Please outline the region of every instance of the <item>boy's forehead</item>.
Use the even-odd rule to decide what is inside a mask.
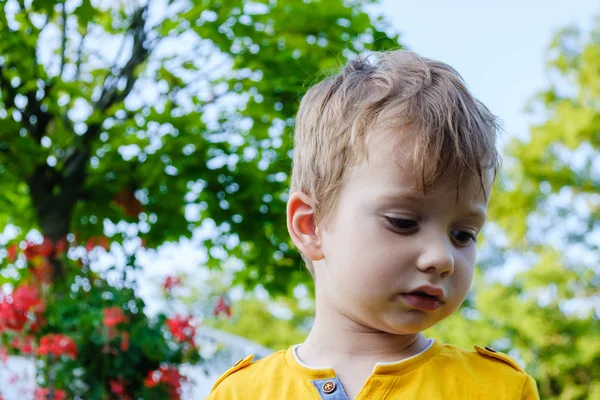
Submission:
[[[399,127],[392,127],[380,126],[370,132],[365,149],[365,154],[370,162],[380,160],[391,160],[397,163],[400,167],[405,168],[410,166],[413,156],[416,144],[416,136],[408,129],[403,129]]]
[[[460,205],[480,209],[481,207],[484,211],[478,213],[485,214],[491,189],[491,184],[485,184],[485,179],[483,188],[478,177],[470,179],[468,183],[457,183],[452,180],[444,180],[430,190],[425,192],[412,180],[402,179],[410,184],[404,184],[399,178],[398,180],[386,179],[383,177],[378,183],[379,188],[372,193],[377,193],[377,197],[384,201],[388,200],[392,201],[400,199],[408,201],[417,204],[426,202],[432,200],[440,199],[450,206]]]
[[[453,193],[452,200],[463,202],[488,203],[489,197],[494,179],[494,170],[483,168],[480,175],[472,173],[464,174],[459,181],[457,171],[445,170],[439,183],[425,194],[419,186],[422,172],[416,167],[415,152],[415,143],[414,136],[408,131],[395,130],[395,131],[384,130],[373,133],[367,143],[366,152],[367,158],[360,164],[369,165],[365,171],[365,177],[380,182],[386,192],[408,195],[416,199],[437,196],[448,196]],[[430,160],[425,159],[425,164]]]
[[[415,180],[417,173],[414,160],[415,140],[413,136],[408,132],[397,130],[387,130],[379,129],[372,132],[367,141],[365,149],[366,158],[363,161],[363,165],[368,163],[372,170],[380,171],[383,174],[397,175],[399,182],[404,186],[410,185],[416,182]]]

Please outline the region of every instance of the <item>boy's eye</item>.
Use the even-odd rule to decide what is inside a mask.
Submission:
[[[418,226],[418,222],[413,220],[393,218],[391,217],[385,217],[391,225],[398,230],[403,231],[408,231],[413,229]],[[477,235],[468,231],[464,231],[454,230],[450,233],[457,241],[460,245],[467,245],[472,242],[477,243]]]
[[[455,230],[450,233],[458,240],[456,241],[460,242],[462,244],[468,244],[472,241],[473,242],[477,242],[477,236],[469,232],[465,231],[457,231]]]
[[[407,230],[415,228],[417,226],[417,222],[412,220],[402,219],[387,217],[386,218],[390,223],[392,226],[399,230]]]

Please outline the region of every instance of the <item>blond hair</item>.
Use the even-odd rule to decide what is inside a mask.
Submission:
[[[396,127],[402,132],[413,136],[412,160],[417,176],[416,188],[426,193],[433,188],[450,172],[455,176],[457,191],[463,177],[475,174],[483,187],[482,169],[491,167],[495,174],[499,167],[500,158],[495,146],[498,129],[497,118],[470,93],[458,72],[447,64],[422,57],[410,51],[396,50],[388,52],[376,52],[349,62],[339,74],[329,77],[312,87],[302,99],[296,120],[291,190],[304,192],[312,197],[316,223],[325,223],[336,205],[341,187],[349,170],[365,156],[370,133],[376,128]],[[314,277],[312,263],[305,258],[308,269]]]

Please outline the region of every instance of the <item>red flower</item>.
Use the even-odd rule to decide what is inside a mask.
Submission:
[[[6,364],[8,360],[8,353],[6,349],[7,348],[2,347],[1,349],[0,347],[0,362],[1,360],[3,364]]]
[[[6,297],[3,302],[0,303],[0,331],[7,330],[14,330],[18,331],[22,330],[28,321],[27,313],[21,312],[17,312],[12,304],[7,302]]]
[[[45,310],[45,305],[43,301],[39,297],[39,292],[37,288],[32,286],[26,285],[21,285],[16,289],[12,295],[13,303],[16,308],[23,311],[39,312]]]
[[[191,346],[195,346],[194,339],[196,333],[196,329],[190,322],[192,319],[191,315],[186,318],[184,318],[178,315],[173,318],[167,319],[166,323],[169,330],[177,341],[189,343]]]
[[[45,400],[50,398],[50,392],[51,390],[47,388],[39,388],[35,390],[34,395],[34,400]],[[65,400],[66,398],[66,392],[62,390],[58,389],[52,389],[53,395],[52,399],[57,400]]]
[[[181,395],[181,381],[185,379],[174,367],[161,367],[158,369],[153,371],[149,371],[147,376],[144,381],[144,384],[149,388],[153,388],[161,384],[166,386],[171,400],[179,400]]]
[[[68,241],[64,238],[54,243],[54,252],[56,256],[59,256],[65,253],[68,247]]]
[[[182,285],[182,281],[181,277],[177,277],[167,276],[162,286],[164,291],[165,291],[169,292],[172,288],[177,287]]]
[[[129,350],[129,340],[130,338],[129,333],[125,332],[123,332],[121,338],[121,351],[126,352]]]
[[[152,388],[156,387],[159,383],[162,375],[160,374],[159,370],[155,370],[153,371],[149,371],[146,378],[145,377],[144,383],[148,388]]]
[[[0,304],[0,331],[7,329],[19,331],[23,330],[28,322],[30,322],[29,316],[32,312],[36,322],[41,318],[41,314],[45,308],[44,302],[38,297],[39,293],[37,288],[29,285],[21,285],[11,294],[5,295]]]
[[[52,273],[53,269],[50,263],[44,260],[45,261],[33,263],[32,262],[31,269],[32,274],[37,282],[50,283],[51,281]]]
[[[130,399],[126,392],[126,387],[127,383],[124,379],[123,377],[119,377],[116,379],[111,379],[108,381],[110,389],[110,390],[113,394],[117,395],[119,399],[123,400],[128,399]]]
[[[57,357],[64,355],[73,359],[76,359],[77,355],[77,347],[74,341],[69,336],[62,334],[50,334],[41,338],[39,347],[37,351],[37,355],[52,355]]]
[[[214,316],[218,316],[221,314],[225,314],[229,317],[232,315],[231,306],[228,304],[223,296],[219,296],[217,300],[217,304],[215,306],[213,310],[213,314]]]
[[[103,321],[104,325],[108,327],[108,328],[112,328],[122,323],[128,322],[128,318],[124,315],[123,310],[119,307],[113,307],[109,308],[105,308],[103,311],[104,315],[104,319]]]
[[[86,251],[89,252],[93,250],[96,246],[102,247],[105,251],[109,251],[110,247],[110,243],[108,238],[103,236],[100,236],[96,237],[90,237],[86,245]]]
[[[35,339],[32,335],[27,335],[23,337],[15,337],[11,343],[13,347],[19,350],[22,354],[27,355],[34,354],[35,346]]]
[[[85,248],[87,252],[88,252],[92,251],[95,247],[95,240],[92,236],[92,238],[89,238]]]
[[[11,263],[15,261],[17,254],[17,245],[15,244],[13,244],[9,246],[7,250],[8,256],[8,262]]]
[[[27,260],[30,261],[39,256],[43,258],[48,258],[57,257],[63,254],[66,250],[68,246],[68,241],[64,238],[57,240],[56,241],[50,238],[44,237],[42,244],[37,244],[27,241],[23,252]]]
[[[47,321],[42,315],[36,315],[35,317],[35,321],[31,323],[29,327],[29,331],[32,333],[36,333]]]
[[[127,189],[121,189],[117,195],[115,196],[114,201],[117,205],[124,208],[125,215],[129,217],[136,217],[143,211],[143,207],[139,200],[135,196],[133,192]]]
[[[46,258],[50,257],[54,252],[54,244],[50,238],[44,238],[42,244],[37,244],[27,241],[25,248],[23,252],[28,260],[31,260],[36,257],[39,256]]]

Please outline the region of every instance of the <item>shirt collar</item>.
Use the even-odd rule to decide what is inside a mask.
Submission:
[[[424,350],[417,354],[408,358],[397,361],[389,362],[380,362],[376,363],[373,369],[373,374],[382,375],[391,375],[396,376],[403,375],[416,369],[428,362],[440,352],[443,346],[433,339],[430,339],[430,343]],[[289,347],[285,354],[285,360],[288,366],[298,373],[310,379],[322,379],[333,378],[336,376],[333,368],[329,366],[315,367],[310,366],[302,362],[297,356],[296,351],[300,344]]]

